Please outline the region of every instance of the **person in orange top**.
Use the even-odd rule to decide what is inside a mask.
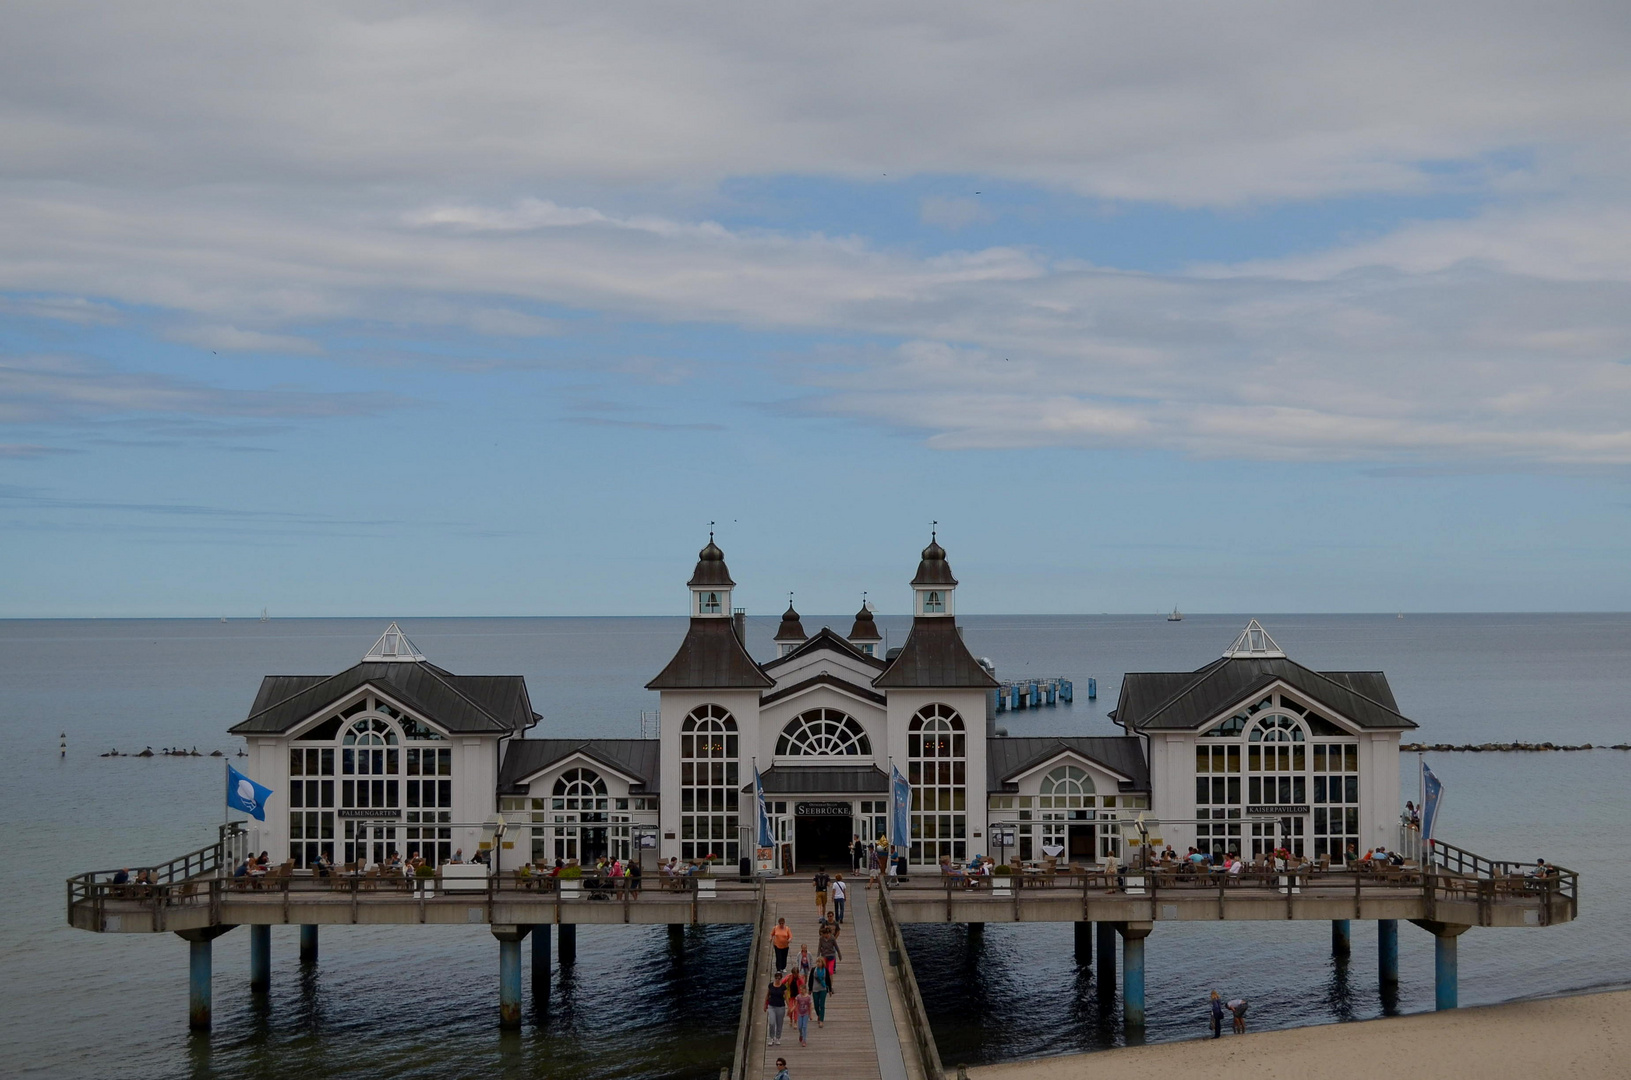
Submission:
[[[775,971],[779,973],[786,970],[792,931],[787,926],[784,918],[778,918],[777,926],[770,932],[775,955]]]

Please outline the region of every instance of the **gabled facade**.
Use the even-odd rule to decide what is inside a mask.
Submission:
[[[1318,672],[1290,660],[1254,619],[1218,660],[1190,673],[1128,673],[1112,720],[1146,742],[1153,795],[1152,816],[1161,821],[1165,840],[1182,851],[1191,844],[1204,851],[1235,852],[1250,857],[1282,846],[1299,855],[1336,862],[1380,844],[1394,845],[1399,807],[1399,746],[1402,733],[1418,726],[1400,713],[1382,672]]]
[[[475,854],[482,824],[495,812],[500,746],[537,722],[521,676],[457,676],[429,662],[393,623],[358,665],[332,676],[266,676],[247,718],[229,730],[247,739],[246,772],[286,798],[272,805],[265,822],[250,821],[250,847],[293,859],[297,866],[313,866],[320,855],[336,863],[381,861],[393,854],[419,854],[431,862],[445,861],[456,849]]]

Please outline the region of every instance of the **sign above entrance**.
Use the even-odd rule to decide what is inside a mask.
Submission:
[[[366,820],[399,821],[401,817],[401,811],[394,809],[345,808],[336,811],[337,816],[342,819],[359,819]]]
[[[852,804],[845,802],[800,802],[795,805],[795,815],[801,817],[849,817],[852,813]]]
[[[1247,807],[1247,813],[1251,815],[1282,816],[1303,815],[1309,813],[1311,807],[1307,804],[1291,805],[1251,805]]]

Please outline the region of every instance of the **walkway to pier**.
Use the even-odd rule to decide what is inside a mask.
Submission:
[[[892,1008],[872,910],[876,903],[857,882],[851,891],[849,907],[838,945],[843,955],[837,966],[834,991],[827,1000],[825,1027],[810,1024],[807,1047],[799,1047],[796,1025],[786,1024],[780,1046],[767,1046],[767,1019],[762,1004],[767,985],[757,987],[749,1047],[763,1068],[751,1074],[769,1080],[774,1077],[776,1058],[785,1058],[794,1077],[824,1077],[847,1080],[909,1080]],[[807,879],[768,884],[765,901],[770,909],[767,924],[773,926],[777,918],[785,918],[793,932],[788,964],[796,964],[801,944],[809,946],[812,956],[817,952],[818,934],[813,885]],[[773,970],[774,962],[768,935],[761,946],[766,950],[762,970]]]

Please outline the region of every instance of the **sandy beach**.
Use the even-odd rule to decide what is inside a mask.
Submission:
[[[1119,1080],[1162,1080],[1199,1069],[1212,1080],[1365,1080],[1392,1073],[1428,1077],[1476,1077],[1480,1080],[1631,1077],[1631,1023],[1627,1022],[1631,991],[1619,991],[1373,1020],[1231,1036],[1227,1030],[1220,1040],[1189,1041],[972,1068],[968,1076],[979,1079],[1072,1080],[1113,1075]]]

